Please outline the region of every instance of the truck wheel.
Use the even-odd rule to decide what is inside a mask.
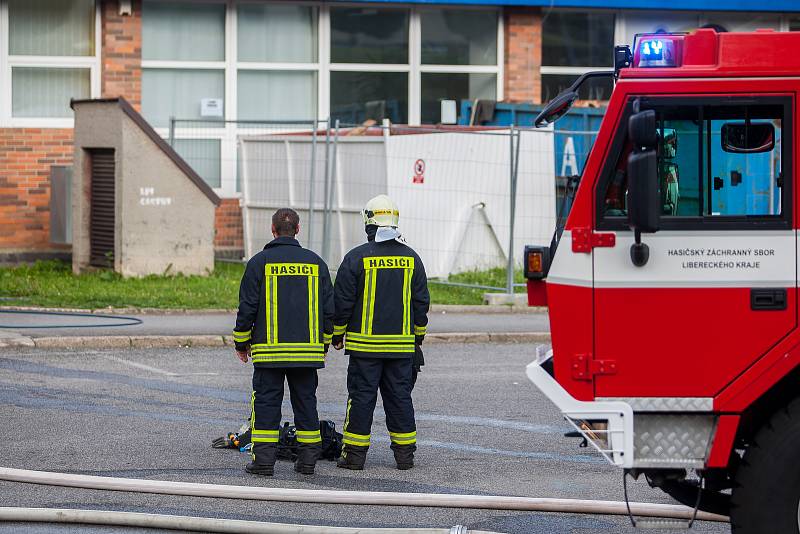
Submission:
[[[698,488],[696,483],[685,480],[670,480],[664,482],[660,487],[663,491],[682,504],[692,508],[696,505]],[[731,503],[730,502],[731,496],[722,492],[702,489],[699,509],[706,512],[723,515],[729,515]]]
[[[800,534],[800,452],[800,398],[797,398],[773,415],[767,423],[759,429],[747,450],[737,471],[731,502],[731,521],[733,534],[752,534],[763,533]]]

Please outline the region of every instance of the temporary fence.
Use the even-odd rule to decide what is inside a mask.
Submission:
[[[422,258],[430,277],[444,283],[454,273],[504,266],[507,278],[504,286],[470,286],[505,292],[513,292],[515,269],[520,269],[524,244],[548,244],[561,202],[561,167],[554,157],[554,133],[551,129],[424,127],[377,125],[367,127],[324,121],[221,121],[217,122],[172,120],[169,140],[201,175],[221,167],[221,174],[234,174],[241,197],[246,258],[256,253],[270,238],[270,218],[275,209],[289,206],[301,215],[300,241],[322,255],[334,271],[347,250],[365,240],[361,210],[368,199],[380,193],[389,194],[401,208],[401,233]],[[228,159],[194,141],[215,137],[222,143],[235,142],[236,150],[227,149]],[[596,132],[573,132],[592,140]],[[582,164],[585,154],[573,154]]]

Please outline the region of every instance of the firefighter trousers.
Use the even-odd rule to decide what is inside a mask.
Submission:
[[[251,422],[251,438],[254,447],[261,444],[277,446],[281,421],[281,409],[284,391],[284,380],[288,382],[297,435],[298,444],[321,445],[320,425],[317,412],[316,393],[318,382],[317,369],[304,367],[286,368],[270,368],[254,367]]]
[[[371,427],[379,389],[383,402],[387,427],[393,445],[416,445],[416,430],[413,405],[411,395],[412,387],[412,358],[373,358],[350,356],[347,378],[348,396],[346,416],[343,431],[343,443],[351,446],[369,447]]]

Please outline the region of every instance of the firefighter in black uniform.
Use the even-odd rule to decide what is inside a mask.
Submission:
[[[251,421],[252,461],[245,467],[249,473],[272,476],[276,459],[285,379],[288,383],[297,432],[298,450],[295,471],[305,474],[312,474],[321,449],[320,425],[316,405],[317,369],[324,367],[325,356],[332,337],[334,308],[332,283],[327,265],[313,252],[301,247],[295,237],[299,230],[299,217],[292,209],[285,208],[277,210],[271,219],[274,239],[249,261],[240,286],[240,302],[234,334],[236,353],[245,364],[251,355],[254,366]]]
[[[351,250],[344,258],[338,271],[334,290],[336,311],[334,322],[333,346],[337,349],[344,347],[350,357],[347,377],[348,397],[343,434],[344,448],[336,466],[356,470],[363,469],[370,440],[371,426],[379,388],[382,396],[391,443],[398,469],[411,469],[416,448],[416,429],[411,395],[414,356],[426,333],[429,296],[424,266],[418,255],[402,241],[397,229],[399,213],[393,202],[383,194],[368,201],[363,213],[368,242]]]

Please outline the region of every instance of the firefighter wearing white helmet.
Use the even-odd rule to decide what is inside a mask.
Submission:
[[[348,397],[343,434],[343,450],[337,466],[358,471],[363,469],[371,439],[371,426],[379,388],[382,396],[391,445],[398,469],[411,469],[416,449],[416,429],[411,394],[415,377],[415,366],[421,365],[421,345],[426,332],[427,316],[430,301],[424,267],[418,255],[403,241],[399,232],[399,210],[388,196],[380,195],[367,202],[362,214],[368,241],[347,253],[338,270],[334,288],[335,305],[333,346],[346,352],[350,356],[347,381]]]

